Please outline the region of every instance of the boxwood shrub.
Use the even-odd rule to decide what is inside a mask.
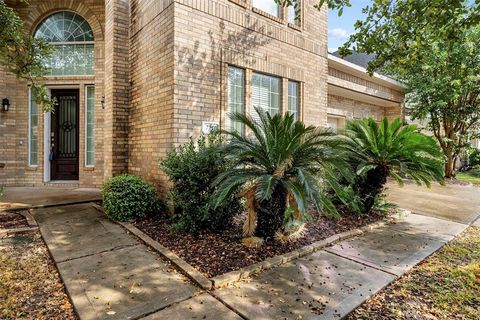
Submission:
[[[173,207],[172,218],[174,229],[181,231],[194,233],[201,230],[220,231],[229,226],[233,216],[242,212],[242,206],[239,199],[233,196],[216,209],[212,200],[215,189],[211,184],[219,173],[223,172],[229,164],[223,156],[217,151],[217,147],[222,144],[222,139],[219,133],[213,133],[207,136],[202,135],[196,141],[192,139],[185,144],[171,150],[160,163],[161,167],[172,183],[169,195]]]
[[[102,191],[103,195],[103,205],[105,213],[114,220],[123,221],[128,221],[145,217],[149,215],[155,214],[160,211],[160,204],[155,189],[145,181],[139,177],[132,175],[122,175],[113,177],[104,183]]]

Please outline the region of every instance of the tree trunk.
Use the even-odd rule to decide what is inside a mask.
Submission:
[[[282,188],[277,187],[272,196],[269,200],[260,202],[258,205],[257,216],[257,225],[255,235],[259,237],[265,238],[266,240],[274,238],[275,234],[282,226],[284,218],[286,207],[286,202],[287,192]]]
[[[455,158],[453,155],[449,154],[448,156],[447,154],[447,160],[445,164],[445,177],[448,178],[453,178],[455,175]]]
[[[363,206],[364,212],[369,213],[373,207],[377,198],[382,192],[387,180],[389,173],[387,167],[378,166],[378,167],[374,169],[369,171],[361,185],[359,190]]]

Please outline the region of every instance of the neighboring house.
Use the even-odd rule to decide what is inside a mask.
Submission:
[[[182,143],[216,126],[243,129],[236,123],[231,123],[227,115],[235,110],[255,116],[254,106],[273,113],[289,111],[308,125],[342,127],[348,118],[373,117],[378,120],[383,117],[403,117],[403,88],[399,83],[379,75],[370,78],[361,67],[327,54],[327,9],[319,11],[313,7],[319,0],[301,0],[299,20],[291,8],[281,9],[271,0],[78,0],[21,1],[7,0],[25,22],[27,32],[43,38],[57,48],[54,57],[46,62],[52,69],[45,82],[51,93],[60,102],[55,113],[44,113],[36,104],[26,82],[18,82],[13,75],[0,71],[0,94],[11,102],[9,111],[0,113],[0,185],[82,187],[99,187],[107,177],[128,172],[144,177],[161,188],[165,179],[157,163],[173,145]]]

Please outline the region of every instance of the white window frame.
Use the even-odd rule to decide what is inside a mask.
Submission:
[[[288,88],[287,97],[287,111],[291,114],[295,114],[295,120],[300,121],[301,111],[301,83],[297,81],[292,80],[288,80],[288,85],[287,83]],[[296,85],[297,90],[296,92],[296,96],[292,96],[290,93],[290,85],[291,83],[295,85]],[[293,113],[290,104],[290,99],[291,97],[296,99],[295,111]]]
[[[252,114],[251,114],[254,119],[257,117],[255,109],[254,94],[253,96],[254,86],[254,80],[253,80],[255,76],[259,76],[263,78],[268,78],[270,79],[270,83],[268,95],[268,99],[269,104],[268,107],[268,111],[263,108],[262,108],[265,112],[269,112],[271,116],[275,115],[271,113],[272,109],[272,102],[271,98],[272,92],[272,84],[271,80],[274,79],[278,81],[278,93],[274,93],[278,95],[278,109],[276,114],[281,113],[282,111],[282,94],[283,96],[282,87],[282,78],[280,77],[275,76],[257,72],[253,72],[252,75],[252,81],[251,85],[252,95],[252,106],[251,110]]]
[[[85,167],[91,168],[95,167],[95,86],[93,85],[86,85],[84,95],[85,95],[84,112],[84,121],[85,123],[84,128],[85,132],[84,137],[84,163]],[[88,90],[89,88],[93,88],[93,92],[94,96],[93,101],[93,107],[92,105],[94,117],[93,128],[93,164],[89,164],[88,161],[88,106]]]
[[[38,118],[39,114],[38,113],[38,105],[36,105],[37,113],[37,131],[36,135],[37,151],[36,163],[33,164],[31,155],[32,153],[32,99],[32,87],[29,87],[28,90],[28,166],[31,167],[38,167],[38,122],[39,124]]]
[[[230,71],[233,70],[236,72],[241,72],[243,79],[242,85],[241,89],[243,94],[242,105],[242,109],[241,111],[244,115],[246,111],[246,70],[232,65],[228,65],[227,70],[227,110],[228,110],[226,122],[226,126],[228,130],[232,130],[236,128],[233,122],[230,117],[232,113],[230,102],[230,82],[229,84],[230,79],[229,74],[230,76]],[[245,129],[242,123],[240,130],[241,130],[240,133],[244,133]]]

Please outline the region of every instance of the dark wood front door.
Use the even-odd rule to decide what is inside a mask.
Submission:
[[[79,94],[78,90],[60,90],[51,90],[52,97],[56,97],[57,105],[51,117],[51,148],[50,152],[51,170],[51,180],[78,180],[79,174]]]

